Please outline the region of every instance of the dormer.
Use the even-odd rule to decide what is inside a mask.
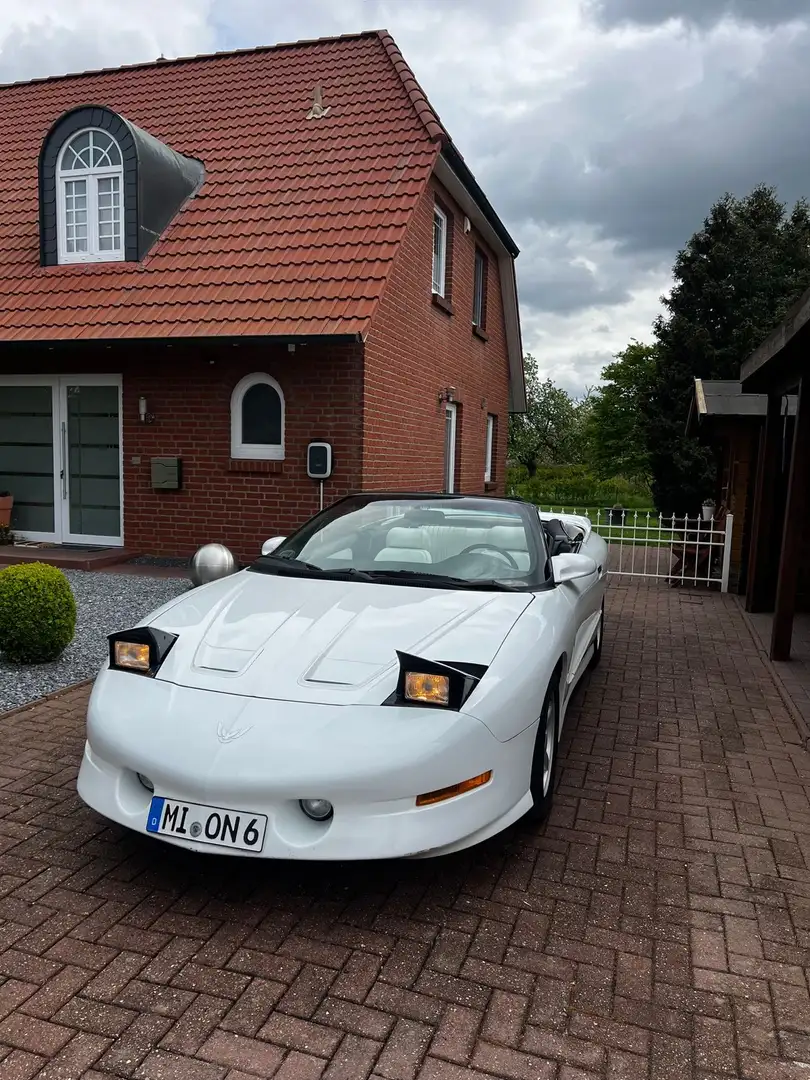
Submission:
[[[39,157],[40,263],[45,266],[118,261],[141,261],[189,198],[198,192],[205,178],[203,163],[178,152],[106,107],[88,105],[66,112],[53,124],[42,145]]]

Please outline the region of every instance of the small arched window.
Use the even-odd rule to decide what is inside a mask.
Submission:
[[[254,373],[242,379],[234,389],[231,401],[231,454],[232,458],[275,460],[284,460],[284,440],[285,410],[283,393],[278,383],[269,375],[262,373]]]
[[[124,256],[122,199],[123,179],[123,162],[120,147],[114,138],[102,129],[84,129],[72,136],[60,152],[57,167],[58,246],[60,263],[122,260]]]

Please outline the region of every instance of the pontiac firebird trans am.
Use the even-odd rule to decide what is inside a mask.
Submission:
[[[133,629],[110,636],[110,656],[95,683],[88,709],[87,739],[77,787],[83,801],[108,819],[186,849],[283,859],[342,860],[441,855],[477,844],[526,815],[542,821],[551,809],[559,734],[577,680],[601,657],[608,546],[583,517],[544,514],[521,500],[458,495],[365,493],[341,499],[288,538],[268,540],[252,566],[176,597]]]

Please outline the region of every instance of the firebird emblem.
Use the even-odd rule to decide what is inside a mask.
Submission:
[[[235,728],[228,730],[222,722],[219,722],[217,728],[217,737],[221,743],[226,743],[234,741],[252,729],[252,725],[241,728]]]

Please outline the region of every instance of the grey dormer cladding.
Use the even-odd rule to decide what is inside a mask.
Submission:
[[[102,106],[84,106],[65,113],[53,124],[42,145],[39,158],[40,263],[45,266],[58,264],[57,221],[57,162],[61,149],[72,136],[83,129],[94,128],[106,131],[119,143],[123,162],[123,191],[122,195],[124,254],[125,261],[141,261],[187,200],[198,192],[204,181],[204,167],[200,161],[180,154],[110,109]]]

